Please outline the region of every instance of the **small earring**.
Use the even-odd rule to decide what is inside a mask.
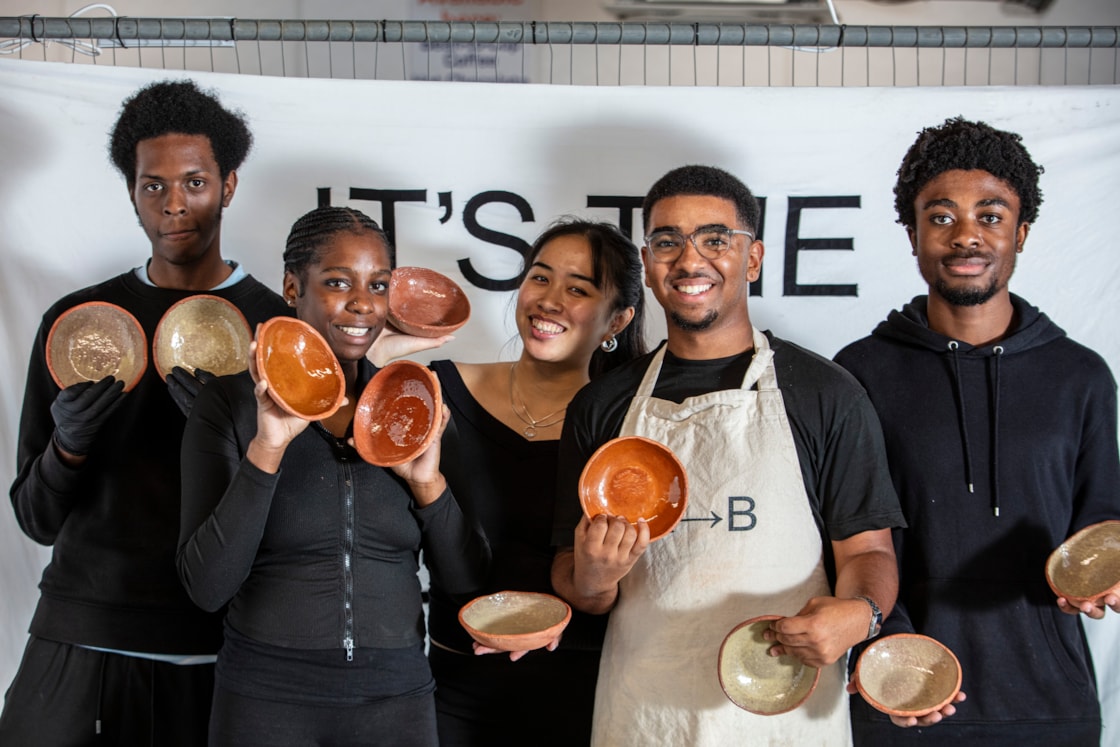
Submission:
[[[618,341],[616,337],[612,335],[611,337],[601,343],[600,347],[604,352],[609,353],[614,352],[618,347]]]
[[[290,297],[286,299],[287,306],[294,307],[295,303],[294,299]]]

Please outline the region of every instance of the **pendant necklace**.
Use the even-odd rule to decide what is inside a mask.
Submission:
[[[562,422],[565,418],[567,405],[541,418],[534,418],[520,396],[516,396],[514,384],[514,372],[518,362],[514,362],[510,369],[509,384],[509,394],[511,409],[518,418],[526,426],[522,432],[525,438],[532,439],[536,436],[538,428],[547,428]],[[549,421],[559,414],[555,420]]]

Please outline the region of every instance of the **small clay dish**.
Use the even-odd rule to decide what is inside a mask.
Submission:
[[[256,360],[258,373],[267,383],[272,398],[289,414],[311,421],[327,418],[340,408],[345,398],[345,381],[340,365],[325,339],[310,325],[296,318],[275,317],[260,325],[257,336]]]
[[[1096,603],[1110,593],[1120,593],[1120,521],[1110,520],[1097,523],[1084,528],[1073,535],[1055,549],[1048,558],[1045,571],[1047,580],[1053,592],[1076,606],[1086,601]]]
[[[238,373],[247,369],[251,331],[247,321],[239,309],[227,300],[213,295],[199,294],[178,301],[165,312],[156,328],[152,344],[153,356],[157,372],[164,380],[176,365],[192,373],[199,368],[219,376]]]
[[[683,465],[669,448],[658,442],[639,436],[613,438],[595,451],[584,467],[579,482],[579,496],[584,513],[590,518],[600,514],[624,517],[633,524],[643,517],[649,525],[651,541],[660,538],[672,531],[684,514],[687,504],[687,478]]]
[[[502,651],[527,651],[544,647],[563,631],[571,619],[571,609],[563,600],[550,594],[519,591],[503,591],[477,598],[463,606],[458,615],[460,623],[473,639],[484,646]]]
[[[790,711],[803,704],[816,687],[820,674],[820,669],[807,666],[791,655],[771,656],[768,651],[774,644],[763,637],[771,622],[782,617],[777,615],[763,615],[746,620],[731,630],[721,644],[718,660],[718,673],[721,686],[727,697],[740,708],[759,715],[776,715]]]
[[[98,381],[109,375],[124,383],[124,390],[129,391],[141,380],[148,363],[147,338],[137,319],[122,307],[107,302],[89,301],[70,308],[57,318],[48,333],[46,348],[46,360],[51,376],[61,389],[83,381]]]
[[[390,467],[408,462],[428,448],[438,430],[442,409],[442,394],[436,375],[423,365],[409,360],[398,360],[387,365],[376,373],[366,386],[358,402],[354,418],[353,434],[355,447],[364,460],[377,466]]]
[[[901,717],[921,717],[939,710],[951,702],[960,690],[963,673],[958,660],[950,649],[935,639],[923,635],[903,633],[880,638],[866,648],[857,661],[855,675],[858,691],[871,706],[886,714]]]
[[[437,337],[452,333],[462,327],[470,317],[470,302],[460,286],[448,277],[429,269],[421,267],[398,267],[392,271],[389,295],[388,320],[394,327],[410,335],[422,337]]]

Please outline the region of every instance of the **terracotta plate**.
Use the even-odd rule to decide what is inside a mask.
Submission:
[[[881,712],[902,717],[920,717],[941,709],[953,700],[961,686],[962,672],[959,662],[951,650],[933,638],[915,634],[896,634],[878,639],[861,654],[856,664],[855,675],[859,692],[868,703]]]
[[[421,267],[399,267],[393,270],[390,283],[388,319],[390,323],[398,329],[411,335],[423,337],[437,337],[454,332],[468,321],[471,312],[469,300],[461,288],[450,278],[432,270]]]
[[[761,715],[774,715],[790,711],[801,705],[814,690],[820,675],[820,670],[805,665],[790,655],[775,657],[767,653],[774,643],[764,640],[763,635],[772,620],[780,619],[779,615],[765,615],[750,619],[736,626],[725,638],[720,648],[718,662],[718,673],[721,686],[728,698],[740,708]]]
[[[360,455],[369,463],[385,467],[395,466],[410,461],[429,446],[438,429],[442,408],[442,395],[436,375],[423,365],[407,360],[398,360],[379,370],[366,386],[358,402],[354,420],[354,444]]]
[[[200,294],[179,301],[167,310],[156,328],[152,345],[156,370],[164,380],[174,366],[179,366],[193,373],[198,367],[216,375],[237,374],[248,367],[248,350],[252,337],[250,328],[243,314],[230,302],[217,296]]]
[[[584,467],[579,483],[580,500],[585,514],[590,517],[605,513],[614,516],[623,516],[632,523],[643,517],[649,524],[651,541],[671,532],[684,514],[687,504],[687,480],[684,468],[673,452],[661,443],[638,436],[614,438],[596,450]]]
[[[503,591],[474,599],[463,607],[459,613],[460,623],[474,639],[484,646],[503,651],[527,651],[544,647],[564,630],[571,618],[571,609],[563,600],[550,594],[518,591]]]
[[[1085,528],[1074,534],[1051,553],[1046,564],[1046,574],[1047,580],[1055,594],[1075,604],[1087,601],[1095,602],[1112,592],[1120,592],[1120,521],[1113,520],[1098,523]]]
[[[271,396],[287,413],[309,420],[321,420],[337,412],[345,397],[345,382],[339,363],[325,340],[313,327],[298,319],[286,317],[274,317],[258,327],[256,358],[259,373],[268,383]]]
[[[90,301],[71,308],[58,317],[48,333],[46,356],[48,368],[56,384],[62,388],[84,381],[98,381],[110,375],[124,383],[126,392],[137,385],[147,366],[147,339],[142,327],[133,315],[119,306],[106,302]]]

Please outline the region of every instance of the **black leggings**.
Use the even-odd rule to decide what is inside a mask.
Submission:
[[[209,747],[245,747],[326,746],[435,747],[438,743],[433,694],[427,693],[388,698],[371,704],[333,706],[282,703],[232,693],[218,685],[215,689],[210,724]]]

